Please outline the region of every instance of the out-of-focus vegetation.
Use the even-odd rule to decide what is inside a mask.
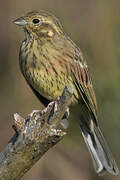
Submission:
[[[88,62],[95,88],[98,102],[100,125],[117,162],[120,169],[120,69],[120,0],[115,0],[97,1],[91,0],[65,0],[23,0],[19,1],[13,0],[7,0],[5,1],[1,1],[0,12],[1,25],[0,26],[0,125],[0,151],[5,146],[9,139],[13,135],[12,124],[12,115],[14,112],[18,112],[22,115],[26,115],[34,109],[40,109],[42,107],[26,83],[21,74],[19,68],[18,57],[20,44],[24,37],[23,31],[12,23],[15,18],[19,17],[28,11],[33,10],[38,10],[42,9],[50,11],[59,18],[66,32],[81,48]],[[23,180],[41,179],[44,180],[67,180],[65,179],[74,180],[92,180],[96,179],[109,180],[116,180],[120,179],[120,175],[116,177],[108,175],[99,178],[94,172],[91,161],[86,148],[80,135],[79,129],[75,123],[72,120],[68,132],[68,136],[58,145],[47,153],[22,179]]]

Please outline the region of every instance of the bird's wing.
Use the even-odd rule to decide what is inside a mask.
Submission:
[[[90,113],[92,114],[93,118],[92,118],[96,124],[97,126],[97,107],[96,98],[94,92],[90,75],[88,71],[88,67],[85,59],[84,59],[82,54],[79,48],[74,45],[74,56],[73,61],[74,59],[74,66],[73,64],[71,69],[72,77],[72,78],[77,90],[85,103]]]

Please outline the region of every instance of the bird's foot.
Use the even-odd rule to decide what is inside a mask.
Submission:
[[[63,117],[60,122],[59,127],[63,129],[67,129],[69,125],[68,119],[70,112],[69,114],[69,109],[68,107]],[[54,113],[56,113],[57,112],[60,98],[59,96],[56,101],[53,101],[49,103],[45,110],[45,112],[48,111],[49,108],[54,107],[53,112]]]
[[[69,113],[69,109],[68,107],[63,117],[60,122],[59,126],[63,129],[67,129],[69,125],[68,119],[70,112]],[[56,101],[51,101],[53,102],[49,103],[48,107],[53,106],[54,106],[54,113],[57,111],[60,98],[59,96]]]
[[[31,112],[28,116],[31,118],[32,118],[34,113],[37,113],[41,111],[39,110],[33,110],[32,113]]]
[[[53,113],[55,113],[56,112],[58,108],[59,100],[61,98],[58,97],[56,101],[53,101],[49,103],[47,107],[43,110],[42,109],[42,114],[45,114],[50,111],[50,109],[54,108],[53,109]],[[67,129],[69,125],[68,119],[70,112],[69,114],[69,109],[68,107],[63,117],[60,122],[59,126],[63,129]],[[35,112],[36,113],[40,113],[40,110],[33,110],[32,113],[29,114],[29,117],[32,118]]]

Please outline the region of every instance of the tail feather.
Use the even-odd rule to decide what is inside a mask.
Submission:
[[[115,175],[116,175],[120,172],[119,171],[116,164],[114,159],[113,158],[109,149],[101,132],[99,128],[92,122],[91,125],[89,133],[86,128],[85,129],[83,125],[79,127],[81,127],[83,137],[90,153],[93,161],[93,164],[97,173],[100,175],[102,175],[107,171],[112,174]]]

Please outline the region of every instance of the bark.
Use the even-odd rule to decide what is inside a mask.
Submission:
[[[62,139],[66,134],[63,123],[60,126],[60,122],[66,111],[66,110],[70,103],[73,92],[73,91],[68,85],[64,90],[64,91],[61,97],[59,97],[56,101],[49,104],[48,107],[41,111],[34,111],[29,115],[28,115],[27,119],[22,118],[19,114],[15,113],[13,117],[14,121],[14,123],[13,127],[15,131],[15,133],[4,149],[0,154],[0,180],[17,180],[21,178],[46,152]]]

